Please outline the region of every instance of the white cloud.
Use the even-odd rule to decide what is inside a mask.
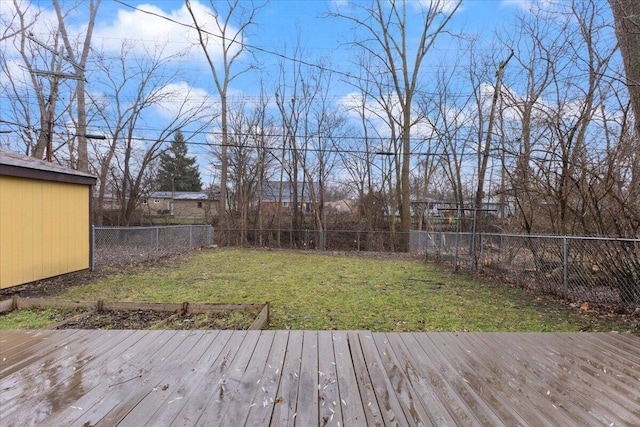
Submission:
[[[530,13],[534,13],[543,10],[549,10],[554,8],[558,6],[553,0],[501,0],[501,7],[508,7],[517,8]]]
[[[448,14],[453,12],[458,5],[459,0],[413,0],[409,2],[411,3],[415,9],[420,10],[424,10],[435,9],[442,13]]]
[[[157,112],[164,118],[171,120],[181,114],[185,114],[186,112],[190,112],[194,115],[202,115],[202,108],[206,108],[209,117],[216,115],[220,108],[208,92],[202,89],[191,87],[187,82],[182,82],[172,83],[168,84],[161,89],[159,94],[164,100],[159,103],[156,107]]]
[[[348,6],[349,2],[348,0],[332,0],[331,2],[336,10]]]
[[[6,63],[6,73],[4,69],[0,74],[0,85],[4,86],[13,85],[18,89],[28,87],[31,83],[28,73],[21,65],[19,61],[13,59],[9,59]]]
[[[197,32],[193,27],[192,17],[184,4],[180,8],[166,12],[156,5],[148,4],[141,4],[134,10],[119,9],[115,20],[111,23],[98,25],[94,34],[94,39],[106,52],[119,53],[124,40],[135,41],[135,52],[142,55],[156,51],[160,45],[166,57],[180,56],[185,55],[188,61],[198,63],[204,63],[205,58],[200,46]],[[191,5],[195,15],[202,21],[198,23],[208,35],[209,54],[214,62],[219,61],[222,55],[220,34],[215,25],[212,16],[214,11],[194,0]],[[227,30],[232,34],[236,30],[232,27]]]
[[[18,1],[18,7],[19,11],[24,17],[24,25],[28,34],[43,45],[50,46],[54,45],[53,37],[56,32],[58,22],[53,8],[43,9],[33,5],[26,1]],[[19,57],[21,26],[13,2],[0,0],[1,5],[0,10],[0,27],[3,27],[1,35],[6,36],[14,35],[3,40],[0,45],[6,57],[10,59]],[[44,49],[35,42],[30,40],[26,40],[26,50],[34,49],[44,52]]]

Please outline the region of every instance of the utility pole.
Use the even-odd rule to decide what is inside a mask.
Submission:
[[[80,71],[80,74],[74,74],[50,71],[38,70],[31,70],[36,75],[44,76],[52,78],[51,91],[49,96],[47,113],[48,115],[46,135],[46,162],[52,162],[53,140],[53,133],[55,113],[55,107],[58,95],[59,79],[65,79],[84,80],[84,69],[69,58],[65,57],[59,52],[36,39],[31,32],[25,37],[56,56],[61,58],[73,65],[75,69]]]

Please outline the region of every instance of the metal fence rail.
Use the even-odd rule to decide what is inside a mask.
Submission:
[[[413,231],[410,239],[412,251],[425,253],[428,259],[451,264],[455,270],[461,269],[486,273],[504,282],[527,288],[536,292],[558,295],[570,301],[612,306],[625,306],[629,304],[640,304],[640,239],[625,239],[565,236],[453,233]]]
[[[183,226],[144,227],[93,227],[92,238],[92,268],[101,265],[124,265],[156,258],[166,255],[190,250],[195,248],[213,245],[214,235],[213,227],[205,225],[185,225]]]

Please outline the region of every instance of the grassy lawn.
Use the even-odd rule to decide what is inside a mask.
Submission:
[[[254,303],[271,302],[271,329],[365,329],[375,331],[595,331],[626,330],[624,326],[603,318],[542,299],[519,290],[470,279],[418,260],[378,259],[358,257],[342,257],[311,253],[231,249],[196,252],[159,265],[134,267],[122,273],[113,275],[93,284],[74,287],[57,298],[72,300],[106,300],[113,301]]]

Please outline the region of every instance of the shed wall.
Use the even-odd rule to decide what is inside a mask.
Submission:
[[[0,176],[0,232],[2,244],[0,248],[0,289],[58,275],[89,268],[90,238],[89,208],[90,186],[86,185],[56,182],[7,176]]]

